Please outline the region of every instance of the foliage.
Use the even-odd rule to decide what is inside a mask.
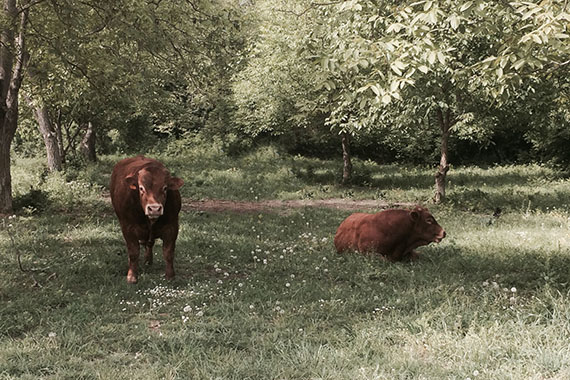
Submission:
[[[306,103],[315,96],[314,80],[319,71],[303,56],[301,51],[307,36],[315,26],[315,22],[305,10],[311,2],[283,0],[278,2],[272,1],[264,1],[256,2],[255,9],[257,17],[256,32],[250,42],[244,66],[235,76],[233,82],[233,94],[237,109],[235,114],[237,126],[247,133],[255,136],[261,133],[282,134],[291,134],[291,130],[298,131],[303,128],[313,128],[321,117],[318,108],[301,112],[307,107]],[[303,115],[303,119],[298,118]]]
[[[29,45],[32,55],[26,90],[36,104],[44,104],[49,108],[52,119],[61,128],[65,146],[75,146],[85,123],[92,122],[96,125],[102,151],[120,150],[130,152],[134,150],[129,144],[149,146],[160,137],[177,136],[187,130],[203,129],[211,113],[216,116],[218,125],[226,122],[225,115],[215,110],[224,97],[224,82],[233,71],[242,42],[242,29],[247,29],[247,19],[242,17],[243,7],[226,0],[187,2],[151,2],[127,0],[119,3],[100,4],[100,2],[62,0],[34,5],[32,16],[43,22],[33,22]],[[32,131],[25,129],[19,133],[25,136]],[[23,136],[18,141],[24,142],[27,138]]]

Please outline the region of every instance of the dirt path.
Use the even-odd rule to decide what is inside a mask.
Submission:
[[[216,199],[193,200],[189,198],[182,198],[182,210],[187,211],[222,212],[226,211],[240,213],[271,212],[283,212],[289,209],[311,207],[332,208],[342,210],[366,210],[371,211],[395,207],[409,208],[414,206],[414,203],[399,202],[391,203],[380,200],[350,200],[339,198],[322,199],[312,200],[273,200],[251,201],[239,201]],[[104,196],[106,202],[111,203],[110,196],[107,192]]]
[[[346,210],[374,210],[383,209],[391,207],[409,207],[414,205],[410,203],[390,203],[379,200],[349,200],[338,198],[315,200],[290,200],[284,201],[280,200],[246,201],[217,200],[213,199],[201,200],[197,201],[188,199],[183,199],[182,209],[185,211],[195,211],[218,212],[227,211],[239,213],[249,213],[274,211],[279,212],[294,208],[315,207],[332,208]]]

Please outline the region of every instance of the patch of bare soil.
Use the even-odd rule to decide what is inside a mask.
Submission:
[[[332,199],[312,200],[288,200],[284,201],[280,200],[246,201],[221,200],[217,199],[195,200],[183,199],[182,210],[187,211],[222,212],[226,211],[240,213],[273,212],[283,212],[289,209],[295,208],[314,207],[332,208],[344,210],[373,210],[384,209],[392,207],[413,207],[412,203],[390,203],[379,200],[349,200],[338,198],[330,198]]]

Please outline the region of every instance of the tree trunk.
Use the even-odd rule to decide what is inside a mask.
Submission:
[[[96,136],[95,129],[92,122],[88,122],[86,131],[84,136],[80,145],[80,149],[83,155],[87,161],[92,162],[96,162],[97,160],[95,145],[96,140]]]
[[[62,116],[61,109],[58,109],[57,113],[57,117],[54,126],[56,136],[59,146],[59,150],[62,164],[65,164],[66,160],[66,158],[63,139],[62,128]]]
[[[10,145],[11,141],[5,140],[4,131],[5,126],[3,124],[2,129],[2,136],[0,139],[0,214],[11,212],[12,208],[11,184],[10,161]]]
[[[2,30],[0,34],[0,213],[8,213],[12,211],[12,194],[10,164],[10,148],[18,123],[18,94],[22,83],[24,67],[28,57],[25,44],[25,30],[28,22],[29,8],[25,7],[19,14],[16,5],[16,0],[2,0],[3,6],[0,15],[2,19]],[[19,25],[15,22],[20,15],[20,21]]]
[[[350,135],[344,131],[341,135],[342,137],[343,164],[343,171],[342,184],[347,185],[350,181],[352,177],[352,167],[350,149]]]
[[[48,170],[52,171],[62,171],[63,161],[57,132],[53,124],[50,119],[47,107],[44,105],[34,104],[30,97],[26,96],[27,103],[34,109],[34,114],[38,123],[39,129],[42,135],[46,149]]]
[[[448,155],[448,144],[450,133],[451,122],[450,117],[450,110],[446,111],[445,118],[441,109],[438,109],[437,114],[442,134],[441,135],[441,144],[440,149],[441,153],[440,162],[435,177],[435,193],[434,202],[438,204],[444,201],[446,196],[446,175],[449,170]]]

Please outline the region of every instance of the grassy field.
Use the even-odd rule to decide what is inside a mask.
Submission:
[[[333,232],[350,211],[322,208],[306,208],[246,213],[222,212],[183,212],[175,264],[177,279],[169,282],[163,279],[164,268],[159,243],[155,249],[155,265],[142,270],[138,285],[128,285],[125,280],[127,260],[119,226],[104,195],[110,169],[118,157],[104,157],[98,165],[46,177],[38,160],[15,160],[13,188],[22,207],[15,217],[3,218],[0,235],[0,379],[490,379],[569,379],[570,371],[570,181],[557,171],[539,166],[515,166],[486,168],[452,168],[448,204],[430,207],[433,168],[401,168],[358,161],[359,176],[354,187],[338,186],[339,163],[282,155],[268,147],[237,159],[206,151],[179,158],[162,157],[173,171],[187,181],[182,196],[191,199],[217,198],[243,200],[323,198],[372,199],[426,203],[449,235],[441,244],[421,248],[424,257],[412,264],[393,264],[369,257],[336,254],[332,242]],[[504,210],[498,219],[490,216],[497,206]],[[26,273],[18,268],[17,253],[20,257]]]

